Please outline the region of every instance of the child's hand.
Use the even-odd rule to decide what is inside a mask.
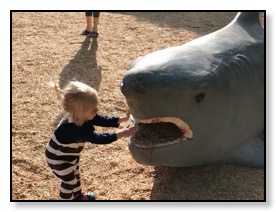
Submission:
[[[120,123],[128,121],[130,116],[130,111],[128,110],[125,115],[124,117],[120,117],[118,121],[118,124],[120,124]]]
[[[127,121],[130,117],[130,112],[129,109],[126,113],[125,118],[127,118]]]
[[[137,126],[133,126],[133,127],[121,129],[120,131],[116,132],[117,136],[117,139],[124,137],[128,137],[133,135],[138,131],[139,127]]]

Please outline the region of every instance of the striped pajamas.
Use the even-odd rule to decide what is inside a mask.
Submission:
[[[80,175],[79,164],[80,154],[83,148],[84,148],[85,142],[89,142],[97,144],[108,144],[113,142],[117,140],[117,137],[115,133],[107,133],[99,134],[93,131],[96,129],[92,125],[108,127],[118,127],[118,117],[108,117],[104,116],[96,115],[94,119],[86,122],[81,126],[79,126],[73,123],[70,117],[66,117],[63,119],[55,130],[46,148],[45,153],[47,162],[49,166],[52,170],[55,175],[62,181],[60,187],[60,191],[59,200],[72,200],[77,198],[81,193],[82,187],[81,189]]]

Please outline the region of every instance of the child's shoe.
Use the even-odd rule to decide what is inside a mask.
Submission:
[[[82,193],[75,197],[74,200],[88,201],[92,201],[95,200],[95,196],[93,192],[88,192],[86,193]]]
[[[85,193],[82,193],[81,196],[82,196],[81,200],[89,200],[87,201],[95,200],[95,196],[93,192],[89,192]]]

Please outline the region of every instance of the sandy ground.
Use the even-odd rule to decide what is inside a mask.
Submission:
[[[96,39],[87,38],[78,34],[85,28],[85,17],[83,12],[51,12],[21,13],[17,12],[12,14],[12,200],[54,200],[58,199],[59,181],[52,173],[46,164],[44,154],[45,147],[54,128],[62,116],[62,110],[57,101],[53,92],[48,86],[49,80],[56,80],[62,88],[69,80],[74,79],[87,83],[99,91],[100,98],[99,113],[103,115],[123,115],[127,109],[127,105],[123,96],[120,91],[120,82],[130,63],[138,57],[164,48],[183,44],[193,39],[221,28],[230,22],[236,14],[232,12],[177,12],[173,13],[141,12],[126,12],[102,13],[100,19],[100,36]],[[129,138],[124,138],[112,144],[99,146],[87,145],[82,153],[81,162],[81,172],[83,190],[95,192],[99,200],[264,200],[264,170],[231,165],[218,165],[184,168],[156,167],[144,166],[136,163],[132,158],[128,149]],[[114,129],[96,128],[100,132],[112,131]]]

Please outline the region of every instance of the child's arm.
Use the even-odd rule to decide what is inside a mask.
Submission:
[[[102,116],[97,114],[94,118],[94,119],[90,120],[84,124],[87,124],[88,126],[97,125],[95,126],[111,127],[117,127],[119,126],[118,119],[119,121],[119,117],[112,116],[114,117]]]
[[[82,133],[81,140],[88,141],[92,143],[99,144],[108,144],[113,142],[123,137],[128,137],[133,135],[137,132],[138,128],[138,126],[133,126],[135,127],[125,128],[120,130],[114,133],[97,133],[88,129],[83,129]]]
[[[137,125],[129,128],[120,129],[122,130],[116,132],[117,138],[118,139],[124,137],[128,137],[133,135],[138,131],[139,127]]]
[[[118,127],[120,123],[128,121],[128,120],[130,116],[130,112],[128,111],[125,115],[124,117],[115,117],[102,116],[97,114],[94,118],[93,120],[88,121],[87,125],[88,124],[92,126],[93,125],[107,127]]]
[[[118,124],[120,124],[120,123],[128,121],[130,117],[130,113],[128,110],[124,117],[119,117]]]

